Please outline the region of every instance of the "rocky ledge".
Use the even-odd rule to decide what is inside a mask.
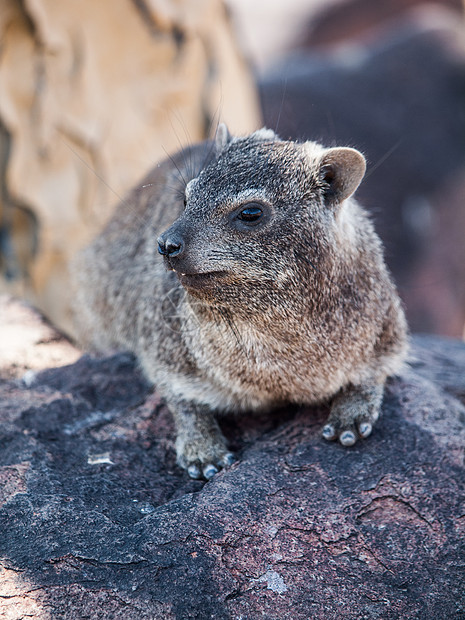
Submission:
[[[122,354],[100,359],[82,356],[30,310],[3,298],[2,321],[10,330],[28,322],[31,340],[16,363],[0,350],[0,617],[11,618],[227,619],[424,619],[447,620],[465,618],[465,516],[464,495],[465,397],[465,343],[430,337],[414,337],[410,366],[387,386],[381,420],[371,438],[349,449],[322,441],[319,434],[328,410],[291,408],[268,415],[223,420],[223,429],[240,460],[207,483],[191,480],[175,465],[172,423],[165,407],[143,379],[132,357]],[[68,361],[73,363],[40,370],[46,363]]]

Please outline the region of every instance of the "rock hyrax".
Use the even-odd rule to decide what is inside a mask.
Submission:
[[[322,432],[324,438],[348,446],[369,435],[378,417],[386,378],[399,370],[406,355],[406,324],[399,297],[384,262],[381,243],[367,214],[352,197],[365,172],[365,158],[353,148],[325,148],[316,143],[283,141],[266,128],[245,137],[231,137],[222,124],[214,140],[194,146],[159,164],[118,208],[103,232],[79,256],[74,267],[78,290],[77,318],[85,341],[97,349],[128,349],[136,354],[145,373],[164,398],[175,419],[177,460],[192,477],[210,477],[234,460],[215,418],[216,413],[267,410],[287,403],[310,404],[331,400],[330,416]]]

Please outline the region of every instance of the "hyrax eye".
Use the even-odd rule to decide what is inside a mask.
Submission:
[[[247,223],[256,222],[263,216],[263,209],[258,205],[254,204],[250,204],[244,208],[238,213],[237,218],[242,221]]]

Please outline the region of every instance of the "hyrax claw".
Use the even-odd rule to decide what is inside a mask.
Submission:
[[[335,429],[331,424],[326,424],[328,425],[325,425],[322,431],[322,435],[325,440],[331,441],[337,437]]]
[[[193,464],[189,466],[188,465],[187,470],[188,474],[191,478],[195,479],[199,479],[203,476],[202,475],[199,465]]]
[[[368,422],[364,422],[360,423],[358,428],[360,436],[363,438],[366,438],[371,434],[372,430],[372,424]]]
[[[355,444],[357,439],[356,438],[355,434],[351,431],[350,430],[346,430],[339,436],[339,440],[342,445],[348,447],[349,447]]]
[[[219,469],[212,464],[209,464],[203,468],[203,475],[206,480],[210,480],[217,472],[218,474]]]

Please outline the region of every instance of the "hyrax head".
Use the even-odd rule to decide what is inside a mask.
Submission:
[[[261,307],[266,296],[271,301],[280,290],[299,283],[302,279],[301,270],[308,272],[309,266],[324,259],[325,251],[334,235],[342,205],[358,186],[365,172],[365,159],[359,152],[350,148],[324,148],[313,142],[301,143],[282,141],[271,131],[264,129],[244,138],[232,138],[224,126],[220,126],[215,139],[215,157],[185,188],[185,211],[159,238],[159,252],[163,254],[167,267],[175,271],[181,283],[189,293],[210,303],[225,304],[245,302],[253,306],[254,298]]]

